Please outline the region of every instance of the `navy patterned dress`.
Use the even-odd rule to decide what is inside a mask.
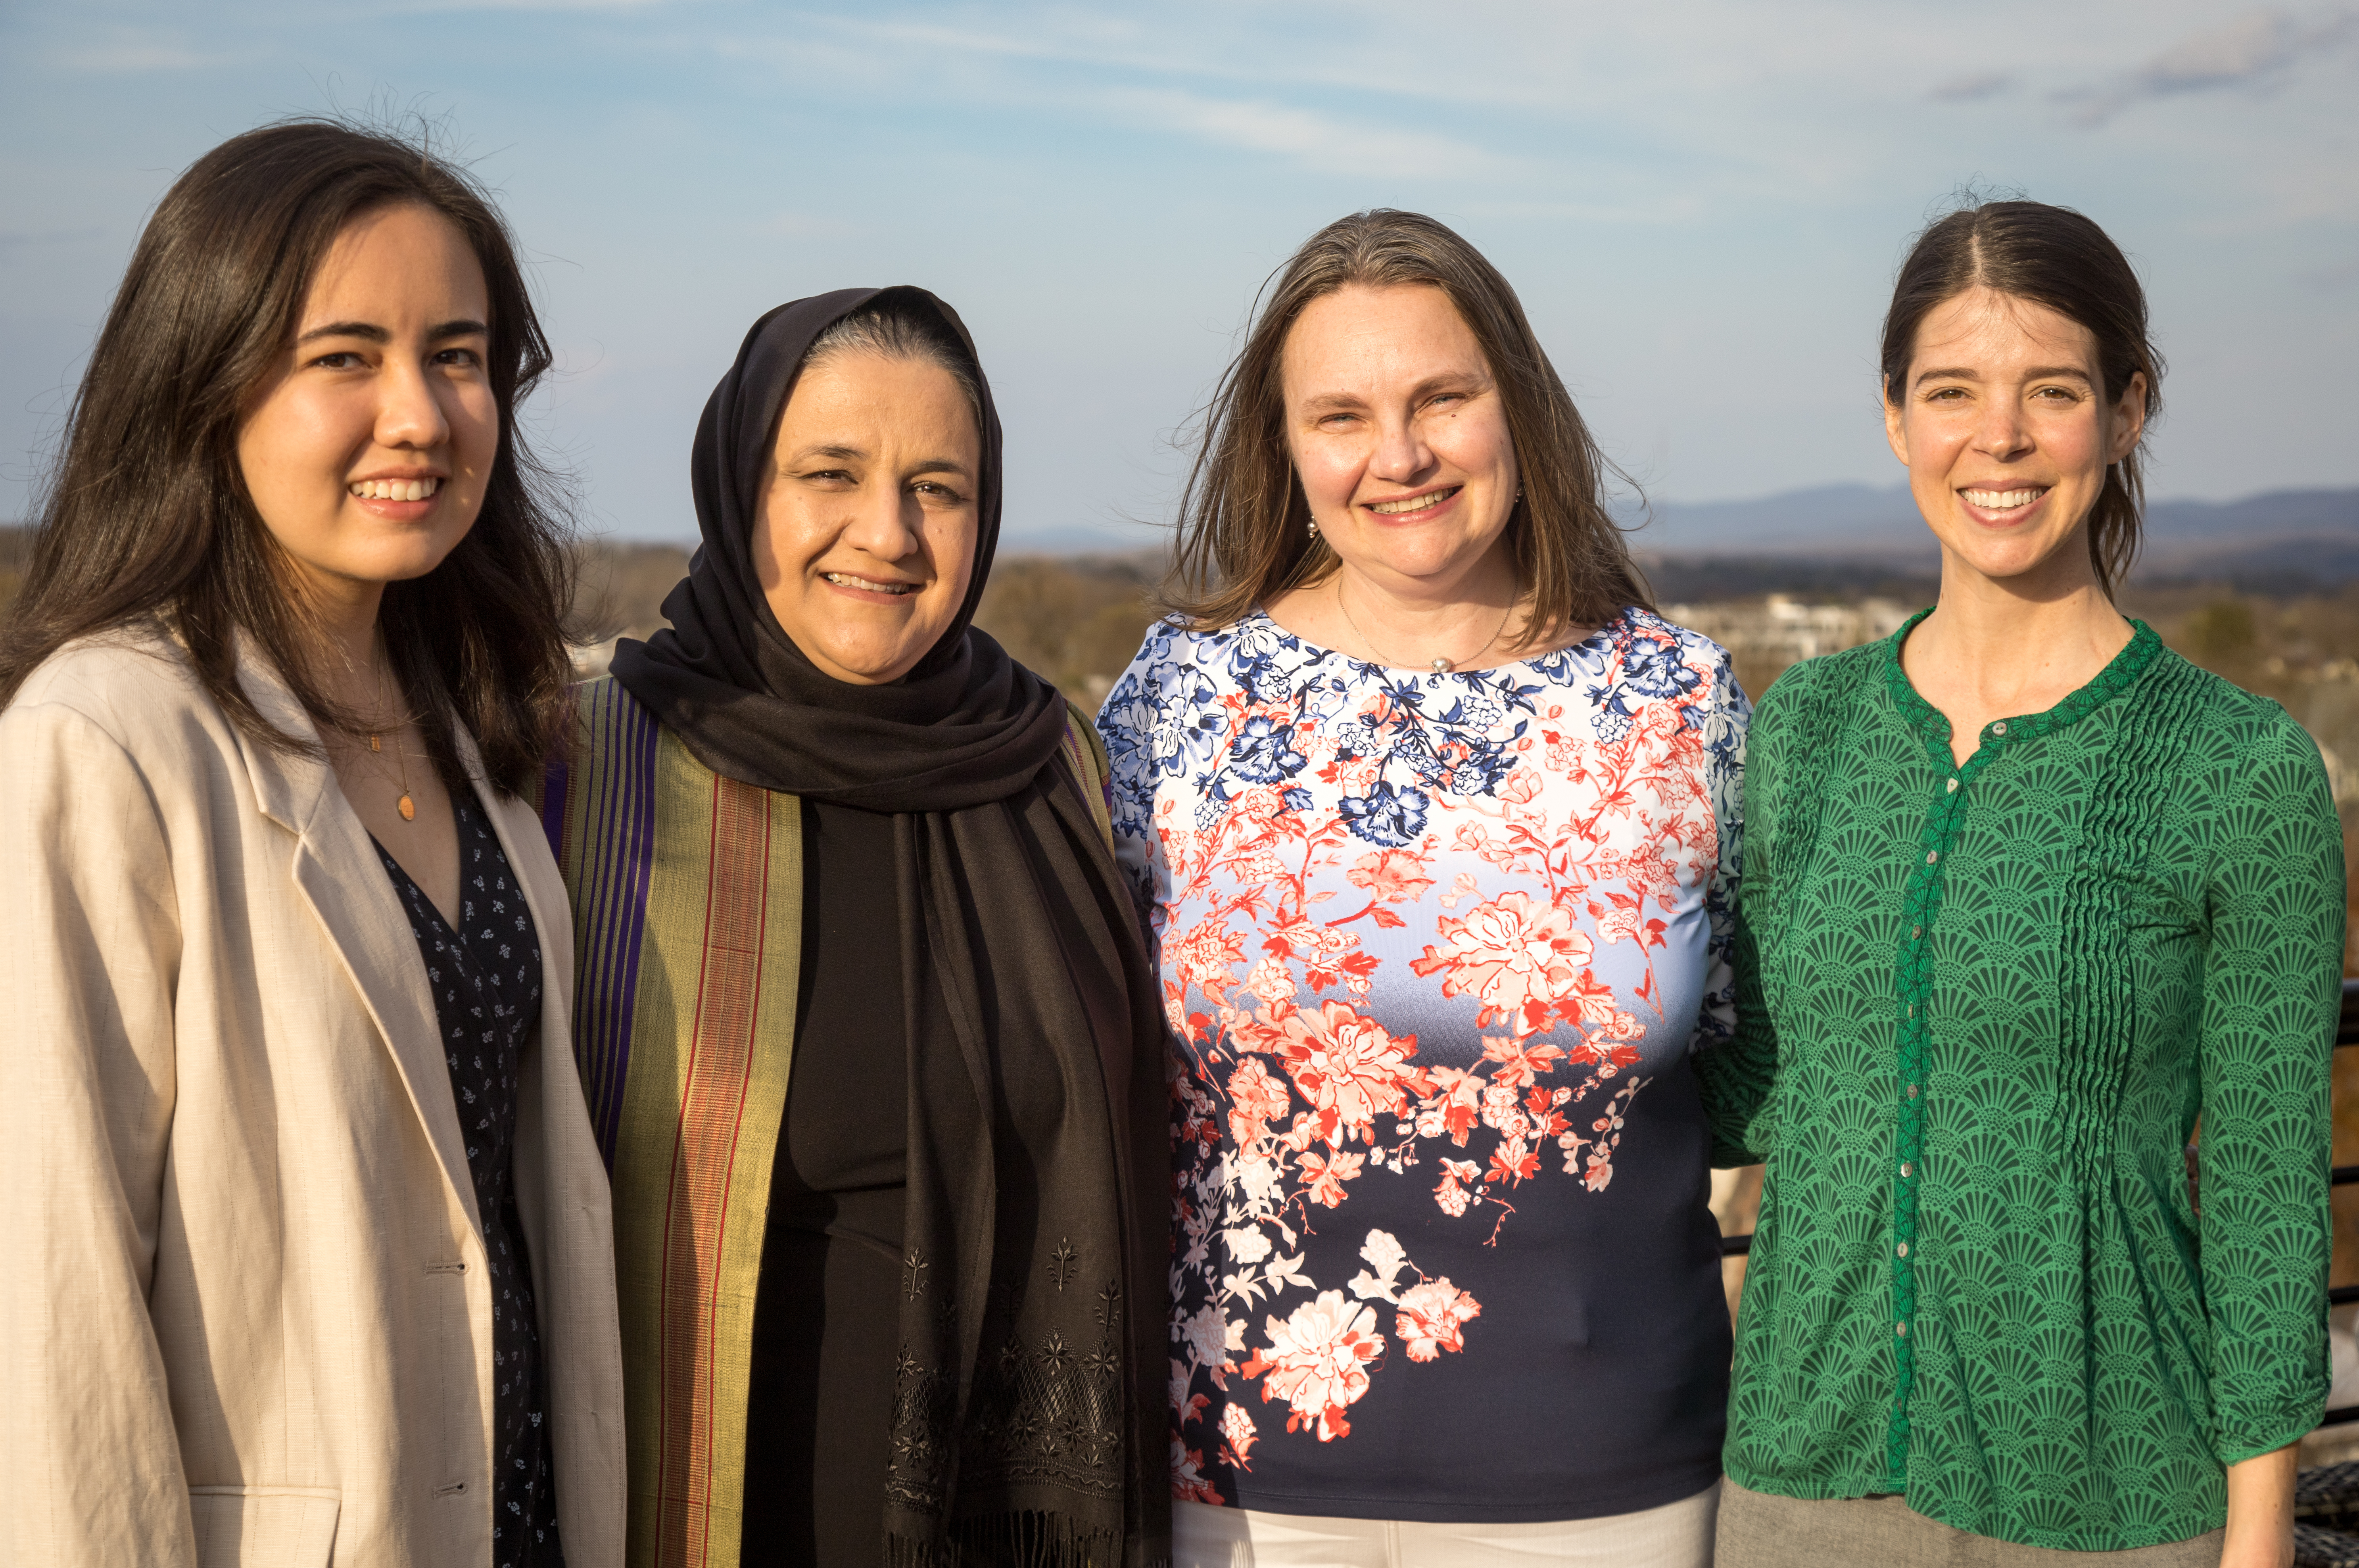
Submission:
[[[454,794],[461,874],[458,929],[454,931],[407,872],[379,844],[378,855],[409,913],[432,991],[484,1236],[495,1312],[494,1568],[561,1568],[533,1284],[516,1204],[513,1163],[521,1060],[540,1013],[542,960],[535,924],[496,837],[471,799]]]

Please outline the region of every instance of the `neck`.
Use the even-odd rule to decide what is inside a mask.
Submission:
[[[2061,679],[2082,685],[2114,656],[2133,634],[2132,628],[2100,586],[2082,536],[2075,534],[2032,571],[2002,579],[1986,575],[1945,549],[1940,589],[1935,610],[1910,637],[1911,652],[1964,672],[1978,690],[1999,699]]]
[[[1364,635],[1379,644],[1384,657],[1417,665],[1440,655],[1462,659],[1478,656],[1477,641],[1496,636],[1520,597],[1510,561],[1502,548],[1495,548],[1470,566],[1441,580],[1364,572],[1347,564],[1340,565],[1332,581],[1339,604]]]
[[[352,715],[380,716],[393,694],[389,664],[379,631],[378,620],[384,584],[306,573],[298,585],[312,651],[311,678],[321,697]]]

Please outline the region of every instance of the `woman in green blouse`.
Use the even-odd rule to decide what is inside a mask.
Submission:
[[[2182,660],[2111,601],[2139,539],[2141,439],[2158,391],[2141,288],[2124,256],[2094,223],[2067,209],[2008,201],[1951,215],[1926,231],[1900,271],[1881,359],[1887,433],[1944,559],[1940,601],[1886,641],[1795,667],[1759,702],[1749,735],[1735,1042],[1703,1063],[1726,1164],[1767,1161],[1767,1181],[1742,1310],[1719,1529],[1719,1568],[2038,1563],[2083,1552],[2125,1564],[2248,1568],[2289,1564],[2294,1443],[2315,1425],[2325,1399],[2329,1075],[2345,915],[2341,836],[2317,747],[2283,711]],[[2190,1193],[2182,1150],[2201,1120],[2201,1191]]]

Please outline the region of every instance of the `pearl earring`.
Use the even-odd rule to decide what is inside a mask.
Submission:
[[[1314,517],[1308,521],[1308,534],[1313,539],[1320,538],[1320,528]]]

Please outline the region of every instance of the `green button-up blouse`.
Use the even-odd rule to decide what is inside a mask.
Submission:
[[[2225,1465],[2285,1444],[2315,1426],[2328,1386],[2324,1312],[2330,1248],[2328,1096],[2345,919],[2341,832],[2316,745],[2284,712],[2171,654],[2145,625],[2096,680],[2048,712],[1991,724],[1963,767],[1953,764],[1948,721],[1914,692],[1898,660],[1914,619],[1891,639],[1794,667],[1758,704],[1748,739],[1737,951],[1739,1032],[1700,1063],[1723,1164],[1767,1162],[1742,1308],[1725,1463],[1750,1489],[1810,1499],[1903,1492],[1914,1511],[1984,1536],[2060,1550],[2122,1550],[2187,1539],[2223,1522]],[[2200,1214],[2183,1151],[2201,1117]]]

